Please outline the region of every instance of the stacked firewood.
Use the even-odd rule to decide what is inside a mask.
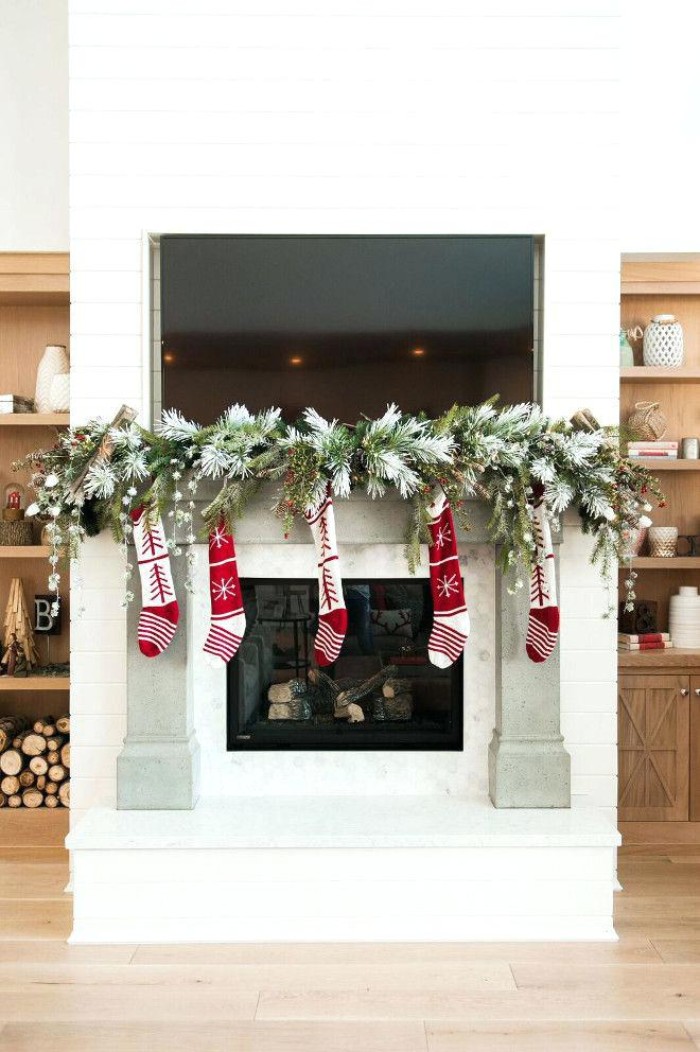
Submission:
[[[362,723],[366,720],[379,721],[409,721],[413,715],[412,681],[397,677],[398,668],[392,665],[388,665],[363,681],[349,679],[333,680],[319,668],[310,668],[307,682],[298,678],[271,685],[267,694],[269,705],[267,716],[269,720],[306,720],[316,716],[325,716],[354,723]]]
[[[0,806],[36,808],[43,806],[48,808],[69,807],[70,795],[70,717],[66,715],[56,719],[49,715],[32,723],[23,716],[0,716]]]

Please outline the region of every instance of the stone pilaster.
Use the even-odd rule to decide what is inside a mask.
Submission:
[[[128,614],[127,701],[127,732],[123,750],[117,760],[117,805],[119,809],[192,809],[198,799],[199,766],[199,747],[193,727],[193,706],[188,655],[191,645],[188,609],[190,598],[185,586],[186,561],[181,557],[172,560],[173,581],[180,604],[180,620],[174,640],[163,655],[154,659],[143,657],[136,644],[139,602],[131,603]]]
[[[544,664],[530,662],[525,650],[525,636],[529,602],[527,585],[515,595],[508,594],[507,581],[497,568],[496,575],[496,724],[489,750],[489,793],[494,806],[501,808],[532,808],[569,807],[571,802],[570,777],[570,758],[564,747],[560,727],[560,667],[559,644]]]

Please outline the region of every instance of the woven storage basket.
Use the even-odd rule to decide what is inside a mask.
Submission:
[[[11,522],[0,520],[0,546],[24,546],[33,544],[33,536],[32,523],[26,520],[12,521]]]
[[[665,435],[667,428],[667,421],[665,415],[661,412],[658,402],[636,402],[634,411],[628,419],[628,427],[643,440],[654,441],[661,439]]]

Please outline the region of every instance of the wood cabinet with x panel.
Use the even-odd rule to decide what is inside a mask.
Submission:
[[[618,697],[618,797],[620,832],[633,843],[700,842],[700,652],[679,650],[620,654]]]
[[[618,703],[619,817],[621,821],[687,821],[689,817],[689,744],[690,680],[686,674],[653,676],[624,676],[620,678]]]

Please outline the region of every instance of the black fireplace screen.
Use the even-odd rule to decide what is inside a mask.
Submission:
[[[313,638],[317,626],[318,584],[308,580],[271,580],[247,578],[241,581],[247,625],[243,642],[228,668],[228,749],[268,749],[376,749],[462,750],[463,658],[447,669],[438,669],[429,662],[427,646],[432,620],[432,604],[427,580],[379,580],[343,582],[349,625],[342,651],[333,665],[319,670],[313,659]]]

